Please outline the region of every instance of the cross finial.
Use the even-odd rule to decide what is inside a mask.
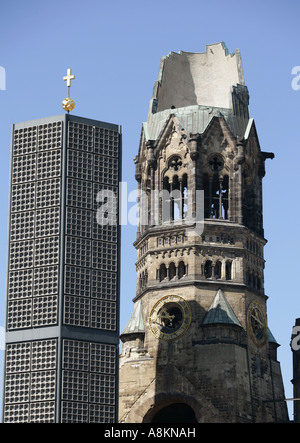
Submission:
[[[65,109],[68,113],[71,111],[75,108],[75,104],[74,100],[70,98],[70,93],[71,81],[75,79],[75,75],[72,75],[72,71],[71,69],[67,69],[67,75],[62,78],[64,79],[62,80],[67,81],[68,93],[68,98],[64,99],[62,104],[64,111]]]
[[[73,75],[71,74],[72,70],[71,69],[67,69],[67,76],[64,76],[63,79],[65,81],[67,81],[67,86],[70,87],[71,85],[71,81],[75,79],[75,75]]]

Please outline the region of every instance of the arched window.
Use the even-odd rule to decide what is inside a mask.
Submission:
[[[220,207],[220,183],[218,175],[214,175],[213,178],[211,185],[212,189],[211,206],[210,216],[213,218],[217,219],[221,218],[221,215],[219,211]]]
[[[182,201],[183,199],[182,208],[183,212],[182,216],[183,218],[187,218],[188,214],[188,179],[187,174],[184,174],[182,178]]]
[[[228,175],[223,175],[224,162],[222,158],[219,154],[215,154],[207,164],[212,172],[204,174],[203,178],[204,200],[204,214],[205,218],[228,219],[229,217],[229,179]]]
[[[212,262],[209,260],[207,260],[204,267],[204,276],[207,278],[211,278],[212,276]]]
[[[174,177],[173,175],[172,190],[170,195],[171,205],[171,220],[177,221],[176,220],[182,219],[182,194],[180,188],[181,186],[177,175],[175,175]]]
[[[216,279],[221,279],[221,275],[222,263],[219,261],[217,261],[214,268],[214,275]]]
[[[172,261],[169,266],[169,279],[172,280],[176,275],[176,268],[174,263]]]
[[[161,264],[159,270],[159,280],[162,281],[167,277],[167,270],[165,264]]]
[[[161,198],[161,217],[162,223],[170,222],[171,218],[171,212],[170,191],[170,186],[169,179],[168,177],[164,177],[163,184],[163,190]]]
[[[187,217],[187,185],[188,181],[186,172],[184,174],[182,159],[177,155],[170,157],[168,164],[168,168],[165,172],[165,176],[163,177],[162,188],[162,193],[160,193],[161,209],[161,217],[162,223],[181,220]]]
[[[231,261],[227,261],[226,264],[225,268],[226,276],[226,280],[232,280],[232,263]]]
[[[176,403],[165,407],[159,410],[154,416],[151,423],[197,423],[197,421],[194,410],[188,405],[184,403]]]
[[[143,271],[141,277],[142,283],[142,287],[146,286],[145,285],[145,275]]]
[[[185,274],[186,276],[186,267],[183,261],[181,261],[180,263],[179,261],[178,268],[178,278],[181,279]]]
[[[222,193],[221,206],[221,217],[226,220],[229,218],[229,179],[228,175],[225,175],[223,179],[221,193]]]

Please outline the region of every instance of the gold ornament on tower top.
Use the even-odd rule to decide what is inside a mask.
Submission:
[[[74,100],[70,98],[70,93],[71,81],[75,79],[75,75],[72,75],[72,70],[70,69],[67,70],[67,75],[62,78],[64,79],[62,80],[67,81],[68,92],[68,96],[67,98],[63,100],[62,105],[63,109],[69,113],[71,111],[75,108],[75,102]]]
[[[67,98],[63,100],[62,105],[63,109],[68,112],[72,111],[75,107],[75,103],[73,99],[69,98]]]

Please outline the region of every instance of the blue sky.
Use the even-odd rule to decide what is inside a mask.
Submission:
[[[292,68],[300,64],[299,24],[300,6],[299,0],[254,0],[247,2],[232,0],[222,1],[180,0],[113,0],[109,2],[100,0],[51,0],[11,0],[0,5],[0,65],[6,70],[6,90],[0,90],[0,145],[2,157],[0,167],[0,326],[4,325],[9,169],[11,128],[14,123],[63,113],[61,102],[67,94],[66,85],[62,78],[70,66],[76,77],[70,93],[77,103],[73,114],[122,125],[123,137],[123,181],[128,182],[128,192],[135,189],[133,157],[137,154],[142,123],[146,118],[154,82],[157,78],[160,58],[172,51],[204,52],[206,44],[224,41],[231,53],[238,47],[241,51],[245,80],[250,92],[250,114],[255,120],[262,150],[275,152],[275,160],[267,160],[267,172],[264,182],[264,228],[268,243],[265,249],[265,290],[268,297],[268,312],[269,326],[280,345],[279,352],[287,397],[292,397],[292,357],[289,345],[292,327],[296,317],[300,317],[299,289],[297,283],[299,268],[299,222],[300,214],[299,191],[300,92],[292,88]],[[135,294],[136,277],[135,268],[136,254],[132,244],[135,239],[136,227],[128,225],[122,229],[121,330],[125,325],[134,307],[131,301]],[[2,383],[2,360],[0,374]]]

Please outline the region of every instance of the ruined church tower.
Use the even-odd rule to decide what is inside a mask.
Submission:
[[[172,52],[161,60],[158,79],[155,83],[147,120],[142,127],[139,151],[135,159],[136,175],[140,193],[140,218],[135,245],[137,252],[137,287],[132,316],[121,336],[122,348],[120,363],[119,421],[132,423],[211,422],[279,422],[288,420],[285,402],[277,401],[285,397],[280,366],[277,360],[277,344],[268,327],[267,314],[267,297],[264,290],[264,247],[266,243],[263,227],[262,180],[265,174],[265,160],[275,156],[261,150],[254,121],[248,114],[249,94],[245,85],[239,50],[229,55],[224,43],[208,45],[205,53]]]

